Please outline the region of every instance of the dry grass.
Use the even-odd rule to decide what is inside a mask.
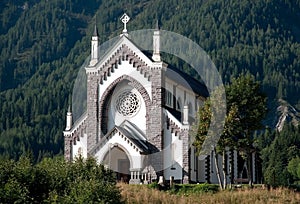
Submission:
[[[244,203],[258,204],[263,203],[290,203],[300,203],[300,193],[296,193],[290,190],[281,188],[282,189],[277,189],[265,190],[260,188],[250,189],[242,189],[231,191],[226,191],[215,193],[192,194],[183,196],[181,195],[173,195],[167,192],[150,189],[144,185],[138,185],[118,184],[121,190],[122,197],[126,203],[149,203],[153,204],[158,203],[164,204],[163,203],[173,204],[178,203],[182,204],[187,203],[203,203],[207,204],[212,203],[237,204]]]

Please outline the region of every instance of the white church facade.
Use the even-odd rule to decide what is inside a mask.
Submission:
[[[157,26],[153,34],[153,54],[146,54],[130,40],[126,28],[129,17],[125,14],[122,19],[124,29],[118,40],[103,57],[99,57],[99,39],[96,25],[91,42],[91,58],[89,64],[85,68],[87,79],[87,110],[78,120],[73,123],[71,110],[67,114],[66,128],[63,133],[65,142],[64,154],[67,161],[71,161],[80,156],[84,158],[91,156],[97,159],[97,161],[116,172],[117,179],[132,183],[146,183],[156,180],[162,175],[167,180],[173,177],[176,182],[181,183],[203,182],[214,183],[218,182],[212,155],[208,155],[203,161],[199,159],[194,148],[190,143],[189,131],[197,113],[198,109],[209,95],[205,85],[179,70],[163,62],[160,55],[160,31]],[[236,152],[230,152],[228,156],[228,170],[230,161],[235,164],[231,174],[235,179],[240,177],[237,164],[238,156]],[[177,79],[177,74],[188,82],[188,86]],[[255,181],[255,173],[252,177]]]

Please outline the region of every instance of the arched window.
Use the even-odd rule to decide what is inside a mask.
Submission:
[[[176,110],[181,111],[182,107],[182,104],[180,96],[177,100],[176,106]]]
[[[173,99],[172,101],[173,98],[172,93],[170,91],[166,90],[165,94],[166,92],[166,97],[165,95],[166,99],[166,105],[170,107],[173,107],[172,104]]]
[[[191,102],[189,102],[188,105],[188,111],[189,115],[192,115],[193,113],[193,108]]]

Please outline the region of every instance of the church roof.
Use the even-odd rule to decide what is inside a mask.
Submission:
[[[204,97],[208,97],[209,95],[208,89],[207,88],[204,84],[192,77],[188,74],[171,65],[168,65],[168,68],[166,72],[166,76],[172,80],[183,86],[188,89],[191,88],[195,93],[200,95]]]
[[[95,146],[93,148],[89,153],[92,155],[96,154],[96,153],[103,145],[105,143],[108,141],[110,135],[116,130],[119,132],[133,143],[140,151],[140,153],[145,154],[147,154],[151,152],[151,144],[148,142],[147,141],[144,134],[137,126],[126,120],[118,126],[116,125],[103,137],[102,142],[100,142]]]
[[[134,124],[126,120],[119,126],[116,126],[117,129],[132,142],[140,149],[141,149],[143,153],[149,153],[148,142],[146,141],[144,133]]]
[[[166,72],[166,77],[176,82],[186,88],[188,89],[192,88],[193,92],[204,97],[208,97],[209,95],[208,89],[207,88],[204,83],[194,78],[188,74],[182,71],[178,68],[172,65],[168,64]],[[142,53],[145,55],[152,61],[152,53],[148,51],[144,51],[143,49]],[[135,47],[136,45],[139,49],[138,45],[135,44]],[[135,43],[131,41],[133,44]]]

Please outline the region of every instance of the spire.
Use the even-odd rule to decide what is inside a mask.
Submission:
[[[65,130],[67,131],[71,130],[72,126],[72,114],[70,104],[68,107],[68,111],[66,117],[66,126]]]
[[[159,27],[158,20],[156,20],[156,29],[154,30],[153,39],[153,53],[152,58],[155,62],[159,62],[161,61],[160,52],[160,32]]]
[[[100,55],[99,46],[99,36],[96,22],[94,28],[94,29],[91,41],[91,57],[90,64],[88,65],[93,66],[94,66],[98,63],[99,59],[99,53]]]
[[[93,36],[95,36],[99,37],[98,28],[97,30],[97,25],[95,23],[94,29]]]

